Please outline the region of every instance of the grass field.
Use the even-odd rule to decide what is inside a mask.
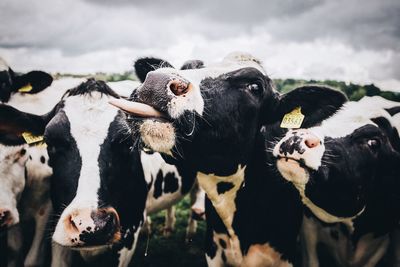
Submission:
[[[130,267],[178,267],[182,266],[199,267],[205,267],[206,263],[204,255],[204,244],[205,222],[203,221],[198,223],[198,229],[196,234],[190,242],[186,243],[185,240],[186,230],[190,209],[189,200],[187,196],[184,200],[177,204],[176,211],[176,226],[175,230],[170,237],[163,237],[163,231],[165,211],[159,213],[151,216],[152,222],[152,233],[149,235],[145,234],[141,235],[137,245],[137,248]]]

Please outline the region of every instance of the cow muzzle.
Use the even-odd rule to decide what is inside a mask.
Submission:
[[[322,158],[325,148],[323,142],[317,135],[306,129],[298,129],[289,131],[284,138],[279,141],[274,148],[273,154],[277,159],[277,167],[286,180],[296,183],[303,184],[308,182],[309,170],[317,170],[321,166]]]
[[[104,208],[93,210],[88,208],[86,209],[76,209],[62,216],[56,227],[56,229],[53,235],[53,240],[61,245],[79,249],[91,248],[101,246],[105,246],[110,245],[119,241],[121,237],[119,216],[117,212],[114,208],[108,207],[110,208]]]

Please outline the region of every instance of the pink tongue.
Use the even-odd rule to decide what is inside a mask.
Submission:
[[[113,99],[109,101],[110,104],[123,110],[133,114],[137,116],[144,117],[163,117],[163,114],[158,111],[152,107],[146,104],[135,102],[130,101],[123,99]]]

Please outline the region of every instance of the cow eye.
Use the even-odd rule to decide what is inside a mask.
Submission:
[[[379,148],[380,145],[380,141],[376,139],[371,139],[367,141],[367,143],[368,147],[372,149],[375,149]]]
[[[253,93],[259,93],[261,90],[261,86],[258,84],[256,83],[252,83],[247,85],[247,90],[248,90]]]

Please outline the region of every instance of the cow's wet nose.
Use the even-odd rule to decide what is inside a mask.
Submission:
[[[182,80],[178,78],[173,78],[175,79],[171,80],[168,86],[170,91],[175,95],[178,96],[185,94],[189,91],[191,86],[189,82],[185,81]]]
[[[3,228],[8,227],[12,225],[14,220],[12,216],[11,211],[7,209],[0,209],[0,228]]]
[[[319,147],[322,143],[319,137],[314,134],[310,131],[303,129],[299,129],[301,130],[292,131],[288,137],[282,142],[279,148],[280,153],[286,155],[290,155],[296,153],[300,154],[304,154],[308,150],[313,149]]]
[[[305,145],[309,148],[313,148],[319,146],[321,144],[321,140],[316,136],[312,134],[308,134],[305,139]]]
[[[84,245],[88,246],[109,244],[119,240],[120,236],[119,235],[120,224],[118,214],[114,208],[105,208],[103,209],[92,210],[88,209],[76,210],[68,216],[65,222],[65,228],[71,238],[71,243],[77,245]]]

